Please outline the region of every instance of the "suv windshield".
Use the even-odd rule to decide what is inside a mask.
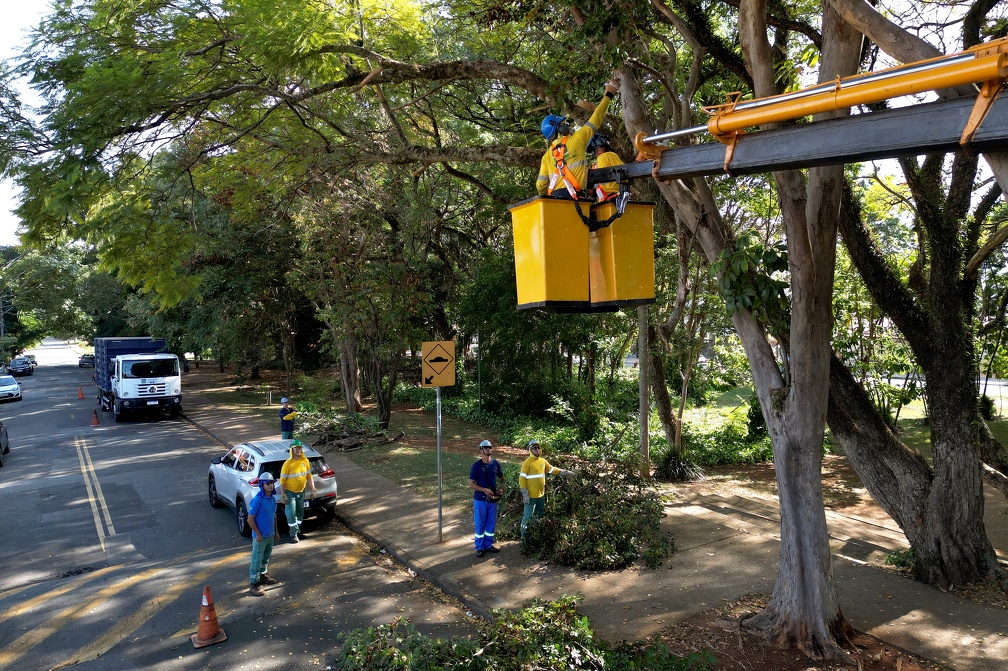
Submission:
[[[179,374],[177,360],[171,359],[161,359],[157,360],[128,362],[123,362],[122,370],[124,378],[145,378],[175,376]]]

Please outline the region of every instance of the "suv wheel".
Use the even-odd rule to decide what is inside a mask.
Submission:
[[[238,499],[235,506],[236,512],[236,520],[239,533],[245,537],[251,537],[251,529],[247,521],[247,509],[243,499]]]
[[[223,502],[218,497],[214,478],[210,476],[208,484],[208,499],[211,506],[215,508],[219,508],[223,506]]]

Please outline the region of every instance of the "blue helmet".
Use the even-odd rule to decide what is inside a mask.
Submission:
[[[587,146],[587,149],[591,152],[593,152],[600,148],[612,149],[612,145],[608,137],[600,132],[595,132],[592,137]]]
[[[545,139],[551,141],[557,134],[559,125],[566,120],[566,117],[557,115],[550,114],[544,118],[541,124],[541,132]]]

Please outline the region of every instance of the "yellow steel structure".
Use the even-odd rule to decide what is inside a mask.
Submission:
[[[626,207],[624,214],[607,227],[591,233],[589,239],[589,269],[591,306],[595,308],[612,308],[638,305],[653,302],[655,298],[653,203],[641,202],[629,202]],[[595,220],[604,221],[615,213],[615,205],[610,202],[593,205],[591,209]]]
[[[512,217],[518,309],[540,307],[571,310],[589,307],[589,231],[576,211],[578,207],[587,217],[590,203],[538,196],[509,207]]]
[[[958,54],[920,61],[885,70],[857,75],[799,91],[741,102],[739,93],[733,93],[728,103],[703,109],[712,116],[705,129],[722,141],[727,142],[747,128],[880,101],[901,96],[985,82],[1003,82],[1008,76],[1008,37],[977,46]]]

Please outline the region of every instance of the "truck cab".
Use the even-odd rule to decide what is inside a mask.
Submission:
[[[114,399],[113,411],[117,420],[127,411],[166,410],[172,418],[177,417],[181,408],[181,382],[178,358],[173,354],[156,354],[154,355],[122,355],[115,357],[112,384]]]
[[[98,338],[95,342],[96,351],[95,362],[96,368],[95,379],[99,392],[99,400],[103,410],[112,410],[117,423],[131,414],[166,413],[174,419],[181,411],[181,379],[179,361],[176,355],[163,352],[164,346],[162,340],[145,338]]]

